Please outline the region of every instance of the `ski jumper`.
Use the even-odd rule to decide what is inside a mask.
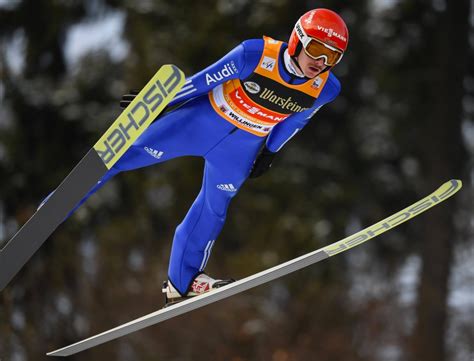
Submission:
[[[199,156],[205,159],[202,188],[181,224],[176,229],[172,246],[168,273],[170,281],[179,292],[185,295],[194,278],[205,269],[213,246],[224,224],[229,203],[247,178],[261,147],[265,144],[271,152],[278,152],[287,141],[305,126],[320,107],[334,99],[340,91],[339,81],[330,72],[326,72],[313,79],[299,77],[291,73],[291,66],[285,43],[265,37],[243,42],[214,64],[190,77],[170,105],[180,105],[175,109],[162,116],[148,128],[80,204],[117,173],[152,165],[182,156]]]

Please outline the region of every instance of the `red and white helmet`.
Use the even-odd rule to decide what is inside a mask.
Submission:
[[[337,64],[341,59],[347,47],[349,38],[348,29],[343,19],[337,14],[330,10],[321,8],[312,10],[304,14],[296,23],[289,40],[288,45],[289,56],[298,56],[300,51],[304,49],[308,55],[314,58],[319,57],[314,55],[314,51],[318,51],[315,45],[322,44],[324,48],[329,49],[328,55],[320,54],[325,60],[326,65],[333,66]],[[335,53],[334,56],[331,51]]]

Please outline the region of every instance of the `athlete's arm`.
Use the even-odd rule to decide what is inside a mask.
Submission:
[[[190,77],[186,81],[183,87],[169,104],[171,106],[180,103],[207,93],[217,86],[229,80],[243,76],[245,77],[251,67],[248,60],[249,56],[249,52],[247,49],[254,40],[249,40],[243,42],[233,49],[222,58],[213,64]]]
[[[237,46],[219,60],[201,71],[186,79],[185,84],[172,101],[168,104],[167,109],[174,108],[174,106],[179,105],[191,99],[207,93],[214,88],[228,80],[240,77],[242,79],[250,75],[257,64],[263,49],[263,39],[251,39],[243,42]],[[132,90],[127,94],[123,95],[119,105],[125,109],[133,100],[138,93],[136,90]]]
[[[293,137],[307,125],[317,111],[324,105],[334,100],[340,92],[340,84],[336,77],[331,74],[322,92],[311,108],[299,113],[294,113],[282,122],[276,125],[272,130],[267,139],[266,144],[268,151],[273,152],[277,152]]]
[[[299,113],[295,113],[274,127],[268,137],[266,143],[257,157],[251,170],[249,177],[254,178],[258,177],[265,173],[271,167],[276,154],[289,140],[306,126],[318,110],[324,105],[334,100],[340,92],[340,84],[335,76],[330,75],[329,79],[320,95],[311,108]]]
[[[175,106],[183,103],[190,99],[207,93],[215,87],[224,82],[230,79],[236,78],[248,72],[248,55],[249,51],[246,49],[252,41],[247,40],[237,46],[218,61],[188,78],[182,88],[177,94],[173,100],[168,104],[167,109],[173,108]],[[138,93],[138,90],[132,90],[127,94],[123,95],[120,103],[120,107],[125,108],[131,103]]]

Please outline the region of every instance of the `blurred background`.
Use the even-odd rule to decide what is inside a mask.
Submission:
[[[334,72],[342,84],[342,95],[319,112],[305,130],[285,146],[266,176],[248,181],[230,206],[228,219],[206,270],[213,276],[241,278],[332,243],[399,210],[426,195],[451,178],[461,179],[465,187],[454,198],[367,244],[276,281],[74,356],[71,360],[181,360],[282,361],[305,360],[332,361],[472,361],[474,357],[474,184],[474,31],[473,1],[467,0],[370,0],[348,1],[242,0],[176,1],[141,0],[0,0],[0,242],[6,242],[34,212],[39,202],[55,188],[120,113],[119,98],[130,89],[142,87],[162,64],[174,63],[190,75],[211,64],[243,40],[268,35],[286,42],[298,17],[314,7],[327,7],[340,13],[350,29],[349,50]],[[94,196],[48,240],[0,295],[0,357],[1,361],[44,360],[46,352],[80,340],[161,308],[161,282],[165,280],[173,232],[200,189],[203,161],[197,158],[184,158],[146,169],[120,175]]]

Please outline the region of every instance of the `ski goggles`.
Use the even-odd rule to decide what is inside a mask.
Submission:
[[[302,44],[304,50],[307,55],[311,58],[317,60],[323,58],[325,66],[333,66],[340,62],[343,55],[343,51],[339,49],[324,43],[321,41],[311,37],[306,33],[301,25],[300,21],[298,21],[295,27],[298,36]]]
[[[342,59],[343,53],[342,51],[338,49],[328,45],[316,39],[312,38],[304,48],[305,53],[311,58],[316,60],[323,59],[326,66],[333,66],[337,64]]]

